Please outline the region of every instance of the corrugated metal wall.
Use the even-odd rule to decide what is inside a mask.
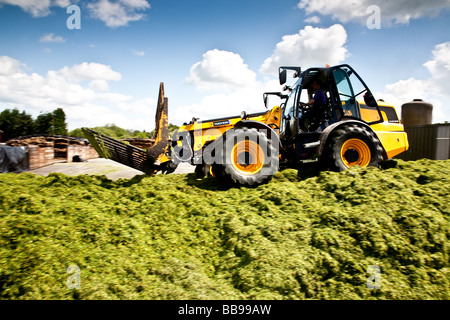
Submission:
[[[404,160],[416,160],[425,158],[435,160],[443,160],[450,159],[450,124],[434,124],[430,125],[406,127],[404,128],[408,135],[409,145],[409,150],[395,157]]]

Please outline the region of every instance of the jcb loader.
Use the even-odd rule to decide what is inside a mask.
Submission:
[[[287,167],[301,169],[303,164],[316,163],[322,169],[342,171],[352,166],[379,166],[382,161],[389,159],[407,150],[409,146],[407,136],[396,112],[395,107],[381,100],[376,101],[371,92],[360,76],[348,64],[322,68],[310,68],[305,71],[298,67],[279,67],[280,85],[285,85],[282,92],[269,92],[262,95],[267,109],[269,95],[277,95],[281,100],[281,104],[261,113],[248,114],[244,111],[238,116],[201,121],[196,118],[180,127],[170,139],[168,135],[167,98],[165,99],[162,82],[156,116],[157,128],[156,144],[146,152],[141,149],[124,144],[86,128],[84,132],[101,157],[109,158],[150,174],[160,171],[167,173],[173,172],[179,163],[186,162],[196,166],[196,174],[201,177],[208,175],[224,180],[230,180],[242,185],[257,185],[268,181],[280,168]],[[313,82],[318,82],[326,97],[326,102],[319,105],[313,105],[314,113],[306,103],[314,98]],[[298,80],[290,87],[286,85],[288,71],[294,72],[293,77]]]

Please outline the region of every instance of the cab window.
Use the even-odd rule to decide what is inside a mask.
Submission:
[[[352,84],[346,69],[338,68],[334,70],[333,75],[335,79],[336,84],[343,111],[345,116],[357,117],[360,118],[359,110],[358,109],[356,99],[356,95],[353,89]]]

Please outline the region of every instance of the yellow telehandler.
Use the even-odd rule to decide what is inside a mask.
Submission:
[[[285,85],[282,92],[268,92],[263,94],[265,105],[268,109],[269,96],[274,95],[281,99],[280,105],[260,113],[248,114],[244,111],[238,116],[200,121],[194,117],[189,123],[184,123],[171,138],[168,133],[167,99],[164,95],[163,83],[161,83],[156,119],[157,138],[154,146],[147,151],[122,143],[86,128],[83,129],[87,137],[101,157],[109,158],[150,174],[160,171],[167,173],[173,172],[179,163],[186,162],[196,166],[196,172],[199,177],[208,175],[221,179],[230,180],[242,185],[256,185],[267,182],[281,168],[288,167],[301,169],[304,164],[316,163],[322,169],[342,171],[352,166],[379,166],[383,161],[391,158],[407,150],[409,146],[407,136],[396,112],[395,107],[381,100],[376,101],[366,84],[351,66],[345,64],[331,67],[311,68],[303,71],[298,67],[279,67],[280,86]],[[315,103],[314,98],[318,86],[325,96],[323,103]],[[286,85],[288,71],[293,73],[293,78],[298,80],[291,86]]]

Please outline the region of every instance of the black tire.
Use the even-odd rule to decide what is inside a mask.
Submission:
[[[378,167],[383,160],[383,150],[379,140],[372,131],[365,127],[354,124],[340,126],[329,138],[329,142],[325,151],[329,168],[336,171],[343,171],[352,166],[359,166],[364,167],[371,166]]]
[[[254,186],[264,183],[270,180],[274,174],[278,171],[279,165],[279,159],[278,146],[274,146],[272,140],[269,139],[265,133],[261,132],[254,128],[245,128],[231,129],[225,133],[224,156],[223,173],[233,181],[241,185]]]

